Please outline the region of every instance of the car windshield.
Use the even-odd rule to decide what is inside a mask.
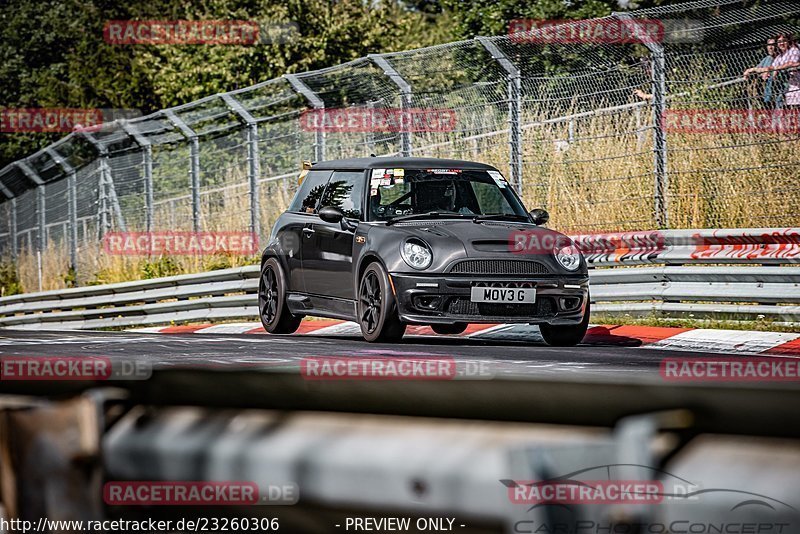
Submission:
[[[443,217],[450,215],[477,216],[496,215],[527,217],[524,206],[500,173],[496,171],[452,169],[372,169],[370,177],[369,216],[372,221],[385,221],[398,217],[436,212]]]

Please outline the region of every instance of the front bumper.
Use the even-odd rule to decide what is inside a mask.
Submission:
[[[399,318],[404,322],[420,324],[450,324],[459,322],[474,323],[512,323],[570,325],[578,324],[583,320],[589,295],[588,275],[534,277],[459,275],[440,274],[427,276],[392,273],[390,277],[398,308]],[[536,288],[536,302],[529,304],[504,304],[474,303],[470,300],[472,286],[527,287]]]

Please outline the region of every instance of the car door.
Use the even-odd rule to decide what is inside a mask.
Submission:
[[[294,198],[286,213],[281,218],[283,223],[276,236],[285,255],[285,260],[288,267],[288,283],[290,292],[305,292],[302,258],[303,252],[303,241],[308,238],[303,231],[310,227],[311,223],[316,217],[316,210],[331,174],[330,170],[310,170],[300,185]]]
[[[328,223],[315,216],[304,230],[303,249],[303,267],[306,292],[310,294],[353,300],[355,296],[352,279],[352,259],[354,240],[354,232],[343,227],[342,223]],[[349,220],[353,222],[363,220],[364,210],[364,194],[366,187],[366,173],[362,170],[348,170],[344,171],[334,171],[329,180],[323,196],[319,204],[319,208],[330,206],[341,209]]]

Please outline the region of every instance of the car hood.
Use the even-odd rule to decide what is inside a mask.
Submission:
[[[370,237],[381,243],[379,248],[386,252],[394,245],[398,250],[403,241],[409,237],[417,237],[428,243],[433,250],[434,258],[433,264],[425,271],[434,272],[444,272],[455,262],[467,258],[494,259],[519,259],[540,261],[548,266],[553,274],[563,271],[552,256],[553,245],[567,238],[561,233],[531,224],[500,221],[485,221],[477,224],[469,220],[426,220],[405,222],[387,226],[376,226],[370,233]]]

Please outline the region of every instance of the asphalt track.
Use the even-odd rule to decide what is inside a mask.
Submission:
[[[383,357],[452,357],[458,362],[484,362],[494,376],[508,374],[523,377],[551,378],[604,377],[634,381],[660,380],[659,365],[664,357],[688,358],[714,355],[732,356],[728,353],[651,350],[624,338],[612,343],[605,342],[566,348],[549,347],[538,341],[505,340],[436,336],[407,336],[399,344],[380,344],[368,343],[355,336],[307,335],[279,336],[223,334],[187,335],[128,332],[0,330],[0,356],[92,356],[123,360],[147,361],[155,370],[179,366],[232,368],[241,367],[288,370],[299,370],[301,359],[314,356]],[[766,353],[759,357],[772,357]]]

